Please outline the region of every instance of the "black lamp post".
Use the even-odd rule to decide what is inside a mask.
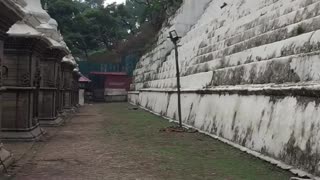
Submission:
[[[178,104],[178,108],[179,122],[179,127],[182,128],[182,124],[181,109],[181,92],[180,87],[181,89],[180,82],[180,74],[178,58],[178,41],[181,37],[180,38],[175,30],[173,30],[169,32],[169,37],[173,43],[174,44],[175,52],[176,71],[177,85]]]

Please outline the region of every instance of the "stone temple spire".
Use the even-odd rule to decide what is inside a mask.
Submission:
[[[18,22],[12,27],[8,33],[10,34],[21,35],[38,35],[42,36],[47,39],[51,42],[53,46],[58,47],[56,46],[66,49],[66,51],[70,51],[69,50],[64,41],[62,36],[58,30],[58,23],[53,19],[50,16],[42,7],[41,1],[39,0],[15,0],[20,2],[19,3],[26,15],[23,21]]]

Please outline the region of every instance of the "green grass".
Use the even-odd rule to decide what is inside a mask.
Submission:
[[[276,167],[227,145],[208,136],[198,133],[177,133],[159,132],[160,129],[171,126],[172,124],[160,117],[151,114],[142,110],[128,110],[130,105],[123,103],[114,103],[112,104],[106,104],[102,106],[101,113],[105,115],[104,127],[107,137],[119,142],[128,156],[133,158],[139,155],[143,154],[144,159],[149,160],[154,162],[153,166],[149,168],[154,170],[161,179],[190,179],[195,180],[212,179],[216,180],[223,179],[264,180],[284,180],[289,179],[293,175]]]

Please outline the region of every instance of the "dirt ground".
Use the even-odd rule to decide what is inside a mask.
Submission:
[[[140,110],[135,110],[125,103],[117,103],[113,104],[95,104],[82,107],[78,113],[61,127],[47,128],[47,134],[41,142],[27,143],[6,143],[5,148],[13,152],[17,161],[1,179],[28,180],[120,180],[194,179],[277,179],[289,179],[292,175],[275,167],[241,152],[209,137],[198,133],[182,133],[160,132],[159,129],[173,125],[161,118]]]

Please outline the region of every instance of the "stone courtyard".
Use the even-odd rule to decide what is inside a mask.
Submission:
[[[320,60],[320,0],[172,0],[123,0],[112,3],[106,0],[0,0],[0,163],[1,179],[35,180],[122,179],[224,179],[253,179],[290,179],[294,176],[320,180]]]
[[[204,135],[199,133],[160,132],[160,129],[173,125],[166,120],[139,109],[137,110],[127,103],[115,103],[111,104],[99,104],[87,105],[79,109],[78,113],[68,119],[62,127],[56,128],[46,128],[47,133],[39,142],[19,143],[6,143],[6,148],[14,154],[15,163],[1,179],[28,180],[79,180],[138,179],[223,179],[227,180],[236,179],[268,179],[279,180],[288,179],[293,175],[274,166],[253,157]]]

